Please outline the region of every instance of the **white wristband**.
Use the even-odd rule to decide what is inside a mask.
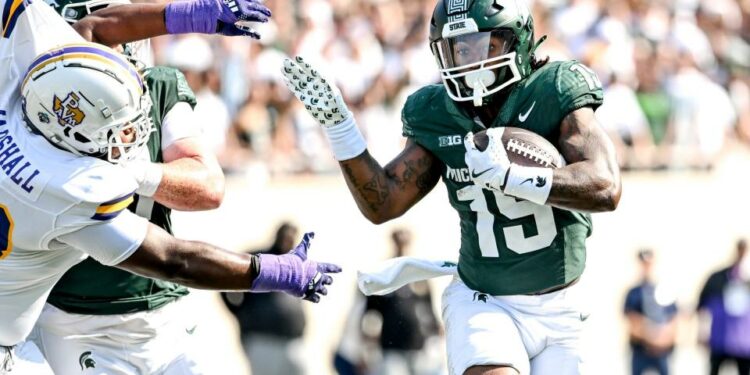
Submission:
[[[553,169],[549,168],[533,167],[522,166],[517,164],[512,164],[509,170],[507,182],[504,189],[504,194],[527,200],[542,205],[546,204],[552,185],[553,173]]]
[[[163,175],[162,165],[143,160],[136,160],[123,164],[123,167],[131,173],[138,184],[138,187],[135,192],[137,194],[146,197],[152,197],[156,192],[161,182]]]
[[[335,159],[339,161],[351,159],[361,154],[366,150],[367,146],[365,141],[353,117],[350,112],[349,117],[339,124],[323,128],[331,145]]]

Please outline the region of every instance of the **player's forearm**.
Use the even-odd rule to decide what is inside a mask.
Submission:
[[[591,162],[582,161],[553,171],[553,183],[547,203],[550,205],[571,210],[587,212],[602,212],[613,211],[618,205],[621,193],[621,184],[617,175],[606,168],[598,168]]]
[[[153,197],[156,201],[170,208],[183,211],[191,211],[215,209],[220,206],[224,196],[224,186],[225,180],[220,167],[207,165],[198,160],[191,158],[183,158],[168,163],[160,164],[163,172],[163,177]]]
[[[97,11],[83,18],[72,27],[87,40],[113,47],[125,43],[149,38],[166,34],[167,32],[164,20],[165,4],[136,4],[132,5],[108,7]]]
[[[215,290],[249,290],[256,275],[253,271],[253,256],[248,254],[231,252],[203,242],[178,240],[159,228],[150,225],[146,238],[138,249],[128,258],[117,266],[135,273],[148,277],[170,281],[195,288]]]
[[[380,224],[399,216],[404,213],[393,209],[397,206],[391,203],[398,183],[366,150],[364,153],[352,159],[339,162],[343,174],[348,187],[359,209],[367,219],[376,224]]]
[[[252,272],[252,263],[253,255],[227,251],[206,243],[189,241],[182,241],[186,245],[179,250],[175,248],[176,256],[169,260],[167,269],[171,271],[169,280],[189,287],[213,290],[249,290],[256,275]]]
[[[400,154],[383,168],[367,151],[356,157],[351,159],[340,161],[340,165],[349,188],[360,210],[367,219],[377,225],[402,215],[434,188],[440,177],[440,163],[433,155],[410,139]]]

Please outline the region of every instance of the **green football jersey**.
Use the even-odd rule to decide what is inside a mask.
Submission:
[[[450,203],[459,215],[461,231],[461,244],[458,270],[461,278],[471,289],[494,295],[511,295],[532,293],[567,283],[579,277],[583,271],[586,257],[585,241],[592,231],[591,217],[587,214],[537,204],[484,189],[472,183],[464,158],[463,137],[470,131],[476,132],[483,129],[482,125],[450,99],[443,85],[430,85],[419,90],[408,98],[402,113],[403,134],[428,150],[442,162],[442,179],[447,189]],[[575,61],[548,63],[514,86],[491,127],[507,126],[523,128],[537,133],[556,145],[559,137],[561,120],[570,112],[585,107],[597,108],[604,99],[600,81],[590,69]]]
[[[69,270],[54,287],[48,299],[49,303],[67,312],[80,314],[103,315],[122,314],[155,309],[189,293],[186,287],[174,283],[142,277],[117,268],[104,266],[90,257]],[[153,104],[151,115],[155,128],[148,142],[148,146],[151,162],[162,162],[161,137],[162,119],[177,102],[185,102],[194,107],[196,100],[182,73],[175,69],[166,67],[155,67],[144,70],[144,74]],[[148,218],[153,223],[171,233],[170,209],[148,198],[136,196],[134,201],[128,209]]]

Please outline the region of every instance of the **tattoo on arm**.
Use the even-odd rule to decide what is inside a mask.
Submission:
[[[436,158],[426,150],[411,142],[404,151],[384,168],[367,152],[353,159],[340,162],[341,167],[350,190],[358,205],[365,216],[371,219],[389,219],[399,216],[426,195],[436,184],[440,176],[440,165]]]

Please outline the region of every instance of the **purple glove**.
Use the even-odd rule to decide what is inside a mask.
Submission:
[[[165,19],[166,29],[169,34],[196,33],[213,34],[215,33],[228,36],[249,36],[259,40],[260,35],[254,30],[247,26],[234,24],[239,21],[261,22],[265,23],[271,15],[271,11],[257,0],[189,0],[187,1],[174,1],[167,4],[165,10]]]
[[[341,268],[334,264],[316,262],[307,258],[307,252],[310,246],[310,240],[314,237],[314,233],[310,232],[305,234],[301,243],[288,253],[283,255],[259,254],[260,270],[251,287],[251,292],[260,292],[281,291],[316,303],[320,301],[320,295],[327,295],[326,285],[330,285],[333,281],[332,277],[326,273],[336,273],[341,272]]]

